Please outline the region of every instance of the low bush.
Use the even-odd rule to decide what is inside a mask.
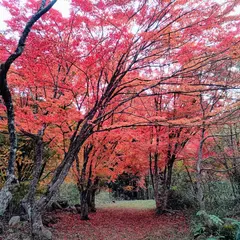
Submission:
[[[221,239],[226,240],[240,240],[240,223],[237,219],[229,218],[224,218],[222,219],[215,215],[211,215],[209,214],[205,211],[198,211],[197,214],[198,219],[196,223],[193,231],[194,239],[198,239],[198,240],[202,239],[211,240]]]

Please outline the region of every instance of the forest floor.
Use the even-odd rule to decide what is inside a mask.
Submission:
[[[192,239],[189,233],[190,218],[182,211],[174,211],[158,216],[156,215],[154,210],[155,204],[153,200],[118,201],[112,201],[109,199],[100,199],[97,205],[97,213],[89,213],[90,220],[86,221],[82,221],[79,214],[61,210],[56,210],[52,212],[48,212],[46,215],[51,218],[56,219],[57,223],[48,226],[53,235],[53,240],[127,240],[188,240]],[[0,240],[30,240],[30,230],[28,222],[21,222],[17,225],[13,227],[9,227],[7,222],[1,222],[0,218],[0,223],[3,227],[3,233],[0,232]]]
[[[53,214],[58,218],[58,222],[50,227],[55,240],[76,240],[80,239],[89,240],[163,240],[187,240],[191,239],[189,236],[189,226],[188,219],[183,212],[176,211],[159,216],[156,216],[154,209],[154,201],[150,200],[138,200],[134,201],[117,201],[114,203],[103,204],[95,213],[90,213],[90,220],[86,221],[80,220],[80,215],[67,212],[57,212]]]

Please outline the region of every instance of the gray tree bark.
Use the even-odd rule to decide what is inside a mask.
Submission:
[[[202,173],[201,175],[202,163],[203,159],[202,158],[203,153],[201,152],[203,151],[204,137],[205,130],[204,125],[201,131],[201,138],[198,151],[198,157],[196,165],[197,174],[196,177],[196,187],[197,199],[199,206],[200,210],[205,210],[205,204],[203,191],[202,180]]]
[[[14,168],[16,156],[17,144],[17,137],[15,127],[14,109],[13,104],[11,93],[7,81],[7,75],[10,68],[13,62],[19,57],[20,57],[24,50],[26,40],[30,32],[32,27],[41,17],[43,15],[51,9],[53,5],[57,2],[57,0],[53,0],[46,5],[46,0],[42,0],[41,5],[37,12],[33,15],[27,23],[24,29],[18,42],[17,48],[16,48],[15,52],[11,54],[5,62],[1,64],[0,69],[0,94],[2,97],[7,110],[8,126],[10,145],[10,152],[8,164],[7,174],[7,178],[6,182],[4,186],[0,192],[0,215],[3,215],[8,205],[12,198],[11,188],[13,183],[16,182]]]

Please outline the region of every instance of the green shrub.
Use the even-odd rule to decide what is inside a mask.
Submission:
[[[56,198],[59,200],[66,200],[71,205],[79,204],[80,200],[79,191],[76,184],[72,183],[63,183],[60,188],[58,195]]]
[[[191,198],[187,197],[185,193],[184,195],[184,191],[179,191],[178,189],[174,190],[172,188],[169,193],[167,206],[169,209],[178,210],[186,209],[191,208],[195,206],[194,203]]]
[[[205,237],[202,239],[208,239],[206,240],[215,239],[236,240],[240,240],[240,221],[236,220],[237,219],[228,218],[220,219],[218,216],[214,215],[207,214],[206,211],[199,211],[197,214],[199,220],[195,226],[195,227],[193,231],[194,238],[201,237]]]
[[[235,202],[235,198],[234,198],[230,182],[226,180],[227,181],[210,181],[205,183],[204,186],[204,196],[206,208],[207,211],[210,212],[215,215],[222,217],[226,216],[234,207],[236,203]]]

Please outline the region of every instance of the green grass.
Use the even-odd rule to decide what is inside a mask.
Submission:
[[[126,201],[122,200],[118,201],[111,198],[111,197],[107,191],[101,191],[100,193],[96,195],[96,207],[99,208],[104,208],[129,209],[147,210],[154,209],[155,207],[155,201],[153,200],[130,200]]]
[[[146,210],[153,209],[155,208],[155,204],[154,200],[133,200],[131,201],[115,201],[115,203],[112,202],[110,203],[101,204],[100,208],[113,208],[120,209],[118,208],[127,209],[131,209]]]

